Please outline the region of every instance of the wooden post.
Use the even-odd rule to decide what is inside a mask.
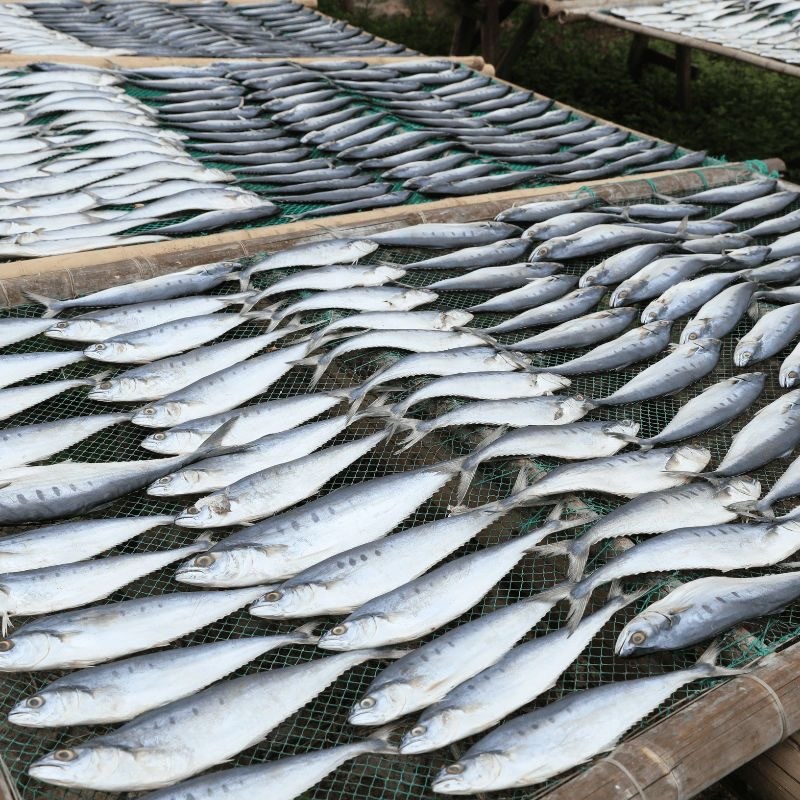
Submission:
[[[499,0],[484,0],[484,6],[483,17],[481,27],[481,54],[486,61],[492,64],[496,64],[499,58],[500,42],[500,17]]]
[[[498,60],[496,64],[496,68],[498,76],[504,76],[508,74],[525,46],[539,25],[541,18],[540,7],[534,6],[526,11],[524,18],[511,41],[508,48]]]
[[[643,69],[645,54],[648,47],[648,37],[641,34],[634,34],[630,47],[628,58],[628,70],[632,79],[637,82],[641,79]]]
[[[692,55],[692,48],[686,45],[676,44],[677,103],[679,108],[685,111],[689,107],[691,100]]]

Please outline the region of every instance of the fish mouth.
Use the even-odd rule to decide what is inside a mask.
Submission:
[[[430,752],[437,749],[438,745],[433,744],[421,738],[416,738],[408,739],[404,737],[398,749],[401,754],[406,755],[420,754]]]
[[[180,566],[175,570],[174,579],[178,582],[195,585],[202,585],[208,577],[206,573],[199,568],[190,566]]]
[[[431,789],[435,792],[446,794],[470,794],[477,790],[469,790],[465,788],[461,782],[449,776],[445,775],[434,779],[431,785]]]

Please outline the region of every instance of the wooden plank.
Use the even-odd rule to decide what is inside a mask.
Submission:
[[[800,796],[800,736],[794,734],[782,743],[764,753],[735,772],[731,777],[731,783],[738,792],[747,797],[759,800],[797,800]]]
[[[613,750],[610,755],[597,761],[593,765],[541,796],[541,800],[686,800],[720,780],[733,770],[777,744],[800,727],[800,642],[778,655],[768,657],[751,674],[741,676],[715,688]]]
[[[328,219],[323,222],[305,221],[193,238],[13,262],[2,265],[0,284],[0,306],[12,306],[24,302],[24,291],[29,290],[56,297],[69,297],[108,286],[181,268],[228,258],[239,258],[268,250],[325,238],[332,230],[343,235],[367,237],[370,233],[422,222],[462,222],[488,219],[510,206],[539,199],[566,199],[581,191],[590,191],[608,203],[652,197],[653,185],[664,194],[679,193],[744,180],[752,174],[743,163],[719,167],[631,176],[586,186],[577,182],[557,187],[516,190],[350,214]],[[772,168],[781,168],[782,162],[775,160],[766,163]]]

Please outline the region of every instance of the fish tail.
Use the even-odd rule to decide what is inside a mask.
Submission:
[[[658,581],[652,581],[630,592],[625,593],[620,579],[615,579],[610,585],[607,601],[608,604],[614,604],[620,609],[639,599],[647,594],[651,591],[658,585]]]
[[[721,666],[717,663],[722,650],[722,641],[716,638],[701,655],[692,669],[696,670],[699,677],[708,677],[713,678],[732,677],[750,672],[759,659],[756,659],[745,666],[740,668],[730,668]]]
[[[296,628],[291,634],[293,637],[297,637],[298,643],[316,644],[319,640],[319,635],[315,634],[315,630],[320,624],[319,620],[314,620]]]
[[[240,287],[240,291],[245,292],[247,289],[253,272],[249,267],[240,271],[236,277],[239,281]]]
[[[396,416],[391,407],[387,406],[387,399],[385,395],[381,395],[371,403],[362,411],[360,411],[351,417],[351,422],[363,418],[393,418]]]
[[[666,194],[655,192],[652,194],[655,198],[663,201],[667,203],[671,203],[676,202],[676,198],[672,196]]]
[[[241,315],[246,318],[257,322],[270,322],[272,318],[272,312],[267,310],[255,311],[250,310],[255,303],[251,303],[250,308],[243,310]]]
[[[566,626],[571,633],[575,631],[583,618],[594,588],[590,577],[574,585],[569,595],[570,609],[567,616]]]
[[[204,531],[186,548],[191,550],[193,552],[201,552],[206,550],[213,546],[214,543],[210,531]]]
[[[356,387],[345,396],[349,400],[351,404],[347,414],[348,420],[352,420],[358,411],[368,391],[362,386]]]
[[[52,318],[67,305],[62,301],[39,294],[28,290],[24,290],[23,295],[35,303],[45,306],[45,311],[42,318]]]
[[[305,366],[314,366],[315,370],[309,381],[309,387],[312,388],[316,386],[322,378],[332,361],[311,356],[306,358],[300,359],[294,362],[294,365]]]
[[[111,374],[112,370],[105,370],[90,376],[84,379],[85,385],[90,386],[95,386]]]
[[[460,476],[456,499],[457,507],[461,506],[476,474],[479,462],[471,458],[463,464]]]
[[[246,289],[241,291],[240,295],[248,295],[248,299],[243,304],[241,313],[244,315],[251,311],[254,307],[266,297],[269,296],[269,286],[268,288],[260,291],[249,291]],[[239,295],[233,295],[234,297]]]
[[[410,431],[408,437],[402,442],[400,447],[394,453],[401,453],[406,451],[424,438],[430,431],[424,428],[425,420],[417,420],[405,418],[400,418],[395,421],[395,427],[401,427]]]
[[[399,726],[396,724],[390,724],[377,729],[370,734],[369,738],[363,741],[364,752],[375,754],[397,754],[398,748],[390,742],[390,737]]]
[[[565,555],[569,558],[568,573],[568,579],[575,581],[579,581],[583,576],[589,556],[591,546],[591,542],[586,535],[575,538],[565,543]]]
[[[765,503],[762,501],[742,501],[744,502],[735,503],[727,506],[728,509],[745,518],[757,520],[774,519],[775,515],[770,503]]]

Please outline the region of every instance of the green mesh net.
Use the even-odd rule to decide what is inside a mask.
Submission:
[[[231,765],[247,765],[357,740],[366,733],[347,724],[348,711],[384,665],[376,661],[354,668],[255,746],[236,757]],[[474,738],[424,757],[369,756],[344,765],[302,797],[317,800],[378,800],[431,798],[430,782],[436,771],[470,746]],[[683,651],[628,660],[614,657],[614,641],[625,623],[656,596],[667,592],[676,578],[689,579],[702,573],[662,576],[649,594],[616,615],[551,690],[535,702],[538,706],[569,693],[603,683],[656,674],[690,665],[700,651]],[[115,800],[127,796],[46,787],[25,773],[32,760],[57,747],[84,741],[108,729],[99,726],[47,731],[5,725],[0,725],[0,752],[19,798]],[[400,437],[393,437],[331,480],[325,490],[467,454],[488,431],[480,428],[453,428],[429,435],[405,453],[395,453]],[[713,383],[740,371],[732,366],[732,348],[751,323],[746,319],[725,339],[718,367],[697,385],[677,395],[628,406],[593,411],[589,419],[630,417],[639,422],[644,436],[658,432],[685,401]],[[445,629],[550,587],[565,578],[565,559],[527,556],[470,611]],[[737,665],[774,650],[800,636],[800,606],[797,602],[777,615],[747,623],[727,636],[723,662]],[[51,460],[104,461],[153,457],[138,445],[147,431],[127,423],[103,430]],[[85,389],[74,389],[6,421],[8,427],[126,408],[87,400]],[[257,634],[285,632],[296,626],[293,622],[266,622],[241,611],[175,642],[180,646]],[[317,387],[319,391],[356,384],[401,354],[397,351],[366,351],[337,359]],[[471,507],[507,496],[522,462],[512,459],[486,463],[479,471],[465,502]],[[715,464],[726,451],[733,435],[756,410],[782,394],[776,378],[784,353],[759,365],[770,377],[756,408],[724,429],[712,431],[696,439],[711,450]],[[516,510],[452,554],[452,558],[504,540],[538,524],[548,509]],[[149,497],[139,491],[93,513],[92,518],[174,513],[191,503]],[[109,552],[128,553],[180,546],[193,540],[196,533],[168,525],[153,530]],[[5,674],[2,713],[63,673]],[[111,596],[108,602],[187,589],[172,580],[172,567],[134,582]],[[321,655],[315,648],[294,646],[269,653],[240,670],[239,674],[296,664]],[[605,396],[637,373],[642,365],[618,373],[575,378],[571,390],[590,396]],[[441,518],[455,499],[455,480],[404,521],[403,528]],[[310,369],[298,366],[252,403],[307,392]],[[361,263],[409,263],[435,253],[423,249],[380,248]],[[693,683],[678,692],[630,734],[658,720],[707,689],[709,684]],[[488,297],[480,293],[443,293],[433,306],[441,309],[464,308]],[[106,367],[88,361],[39,377],[35,382],[91,375]],[[61,349],[67,346],[39,337],[6,348],[6,353]],[[756,472],[766,492],[790,461],[782,458]],[[452,407],[457,400],[429,400],[414,409],[414,416],[432,417]],[[355,439],[375,430],[376,421],[363,418],[329,444]],[[623,501],[589,494],[577,499],[602,515]],[[560,626],[566,613],[562,603],[530,633],[537,636]],[[554,782],[541,787],[493,794],[499,800],[519,800],[541,796]],[[410,272],[405,282],[423,285],[456,272]],[[601,260],[602,256],[568,262],[566,271],[577,274]],[[257,275],[256,286],[266,286],[292,272],[283,270]],[[222,338],[249,336],[262,330],[256,323],[246,323]],[[15,316],[39,316],[41,308],[29,304],[2,313]],[[554,365],[575,354],[562,351],[541,355],[543,365]],[[593,557],[590,570],[613,554],[619,543],[608,545]],[[489,325],[506,317],[482,315],[480,325]],[[552,460],[535,460],[536,468],[552,468]],[[530,333],[524,331],[503,338],[509,343]],[[606,593],[597,591],[592,608],[603,602]],[[408,390],[424,381],[410,378],[404,385]],[[317,313],[319,321],[343,312]],[[683,321],[676,324],[672,337],[677,341]],[[791,507],[791,502],[775,509],[779,514]],[[567,538],[582,530],[561,533]]]

